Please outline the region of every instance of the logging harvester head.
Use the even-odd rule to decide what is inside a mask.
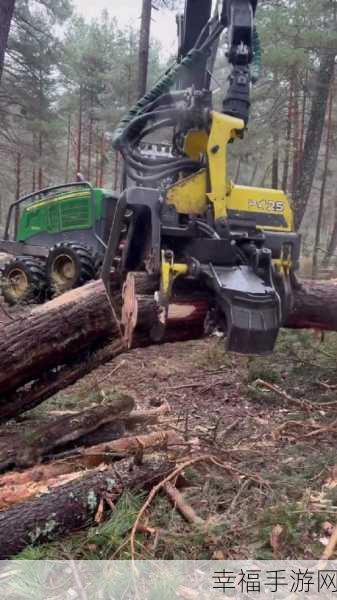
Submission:
[[[224,331],[228,350],[246,354],[266,354],[273,350],[278,333],[291,307],[291,271],[296,268],[299,256],[300,240],[294,229],[293,213],[288,199],[282,191],[236,185],[230,180],[227,164],[227,150],[232,141],[243,138],[249,115],[251,83],[258,77],[260,53],[259,41],[254,22],[257,0],[225,0],[219,12],[211,18],[211,0],[186,0],[184,19],[179,19],[180,52],[177,62],[145,97],[140,100],[118,127],[114,136],[114,146],[122,154],[125,164],[125,185],[118,201],[103,268],[103,278],[109,293],[111,266],[124,278],[129,271],[143,271],[158,279],[155,297],[158,307],[159,327],[154,328],[157,340],[163,337],[168,320],[170,303],[180,295],[207,294],[210,308],[207,323]],[[228,28],[228,59],[231,71],[221,113],[213,110],[208,66],[212,51],[224,28]],[[164,152],[148,152],[144,143],[148,137],[160,131],[167,133],[170,128],[173,134]]]

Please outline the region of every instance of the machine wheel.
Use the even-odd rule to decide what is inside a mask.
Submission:
[[[50,251],[47,262],[47,281],[52,295],[59,295],[71,289],[78,287],[95,278],[95,266],[93,254],[86,246],[73,242],[67,243],[59,243]]]
[[[103,259],[104,259],[103,255],[96,253],[94,257],[95,278],[97,280],[101,278],[101,275],[103,263]]]
[[[30,257],[17,257],[10,262],[2,269],[1,292],[4,299],[9,305],[25,304],[32,303],[39,303],[44,301],[46,297],[46,289],[47,285],[46,280],[45,266],[40,260]]]

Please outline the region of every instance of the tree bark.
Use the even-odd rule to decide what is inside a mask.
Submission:
[[[93,100],[91,103],[91,110],[89,119],[88,148],[88,156],[87,175],[87,179],[90,183],[91,179],[92,155],[93,139],[94,118],[93,115]]]
[[[15,448],[11,449],[12,455],[9,459],[14,461],[14,466],[28,467],[39,462],[45,457],[76,442],[81,443],[79,440],[86,434],[90,433],[109,423],[116,422],[124,416],[127,416],[135,408],[135,403],[132,397],[121,394],[109,402],[109,406],[99,407],[86,410],[72,416],[68,415],[58,418],[55,422],[29,432],[29,439],[24,440],[19,439]],[[4,471],[2,458],[0,453],[0,470]]]
[[[313,257],[313,276],[317,275],[318,265],[318,257],[322,226],[325,196],[326,187],[328,176],[328,170],[330,158],[330,152],[332,129],[332,119],[333,97],[333,79],[331,83],[328,111],[326,139],[326,143],[322,181],[321,187],[317,221],[316,226],[315,241]]]
[[[299,102],[299,91],[298,78],[296,75],[294,86],[293,109],[293,142],[292,144],[293,148],[292,183],[291,189],[293,194],[298,182],[299,168],[300,161],[301,155],[300,125]]]
[[[294,189],[293,198],[295,209],[295,224],[298,229],[301,225],[310,195],[315,175],[326,115],[330,87],[334,72],[335,58],[335,53],[329,52],[321,58],[319,70],[317,75],[316,86],[312,100],[311,110],[306,135],[302,160],[299,166],[297,184]]]
[[[105,154],[106,150],[105,145],[105,132],[102,132],[100,143],[100,166],[99,183],[99,187],[102,188],[104,187],[104,181],[105,161]]]
[[[278,189],[279,185],[279,135],[278,131],[274,128],[273,137],[273,151],[272,174],[272,188],[277,189]]]
[[[70,166],[70,162],[71,142],[71,115],[70,113],[68,117],[67,130],[67,150],[66,155],[65,176],[65,183],[68,183],[69,179]]]
[[[15,0],[2,0],[0,4],[0,83],[2,78],[5,55],[6,50],[7,46],[11,23],[14,11],[15,5]]]
[[[48,490],[58,487],[64,483],[76,480],[83,476],[83,472],[87,469],[91,470],[110,465],[117,460],[121,460],[132,455],[139,465],[146,454],[160,451],[166,451],[170,447],[183,443],[183,439],[174,432],[167,432],[157,432],[152,434],[134,437],[128,437],[119,439],[107,444],[95,447],[65,460],[55,461],[45,465],[37,466],[22,472],[13,472],[2,477],[0,483],[0,510],[13,506],[23,501],[39,496]]]
[[[91,343],[116,337],[118,332],[113,320],[102,282],[94,282],[55,299],[51,302],[27,311],[7,324],[1,331],[0,346],[0,395],[12,391],[34,379],[40,379],[42,371],[62,366],[85,350],[90,348]]]
[[[39,158],[38,165],[39,163],[38,176],[38,188],[40,191],[43,187],[43,168],[42,164],[43,158],[43,135],[41,131],[39,134],[38,150],[39,148]]]
[[[327,267],[329,264],[331,259],[334,255],[337,247],[337,214],[335,217],[335,221],[328,245],[327,250],[322,263],[323,267]]]
[[[56,488],[38,498],[20,503],[0,513],[0,559],[3,560],[15,556],[27,546],[48,542],[82,528],[93,522],[101,499],[107,496],[111,501],[116,502],[125,489],[134,491],[151,489],[169,474],[172,470],[172,464],[165,463],[160,465],[147,464],[130,472],[130,461],[125,461],[118,464],[118,469],[113,469],[103,472],[96,472],[85,475],[78,480]]]
[[[20,199],[21,193],[21,181],[22,161],[22,155],[19,151],[17,154],[16,161],[16,200]]]
[[[83,92],[81,84],[79,94],[79,103],[78,124],[77,147],[77,157],[76,164],[77,174],[81,173],[82,155],[82,150],[83,116]]]
[[[286,141],[284,161],[283,172],[282,184],[282,188],[286,193],[288,189],[289,170],[290,162],[290,152],[291,142],[292,124],[293,104],[294,82],[293,76],[292,74],[289,84],[288,109],[288,113],[286,135]]]
[[[287,321],[286,327],[296,329],[313,329],[329,331],[337,331],[337,280],[326,281],[322,282],[312,280],[296,284],[293,309]]]
[[[152,0],[143,0],[142,8],[141,25],[139,44],[138,74],[138,83],[137,87],[138,97],[140,98],[145,95],[147,86],[148,68],[149,55],[150,33],[151,26],[152,4]]]
[[[0,417],[15,416],[28,410],[98,366],[102,362],[127,350],[126,343],[119,338],[119,330],[113,319],[102,281],[97,281],[72,291],[44,305],[25,312],[14,320],[7,321],[1,326],[0,348]],[[294,294],[295,306],[286,327],[299,328],[314,328],[326,330],[337,331],[337,285],[335,281],[327,282],[309,282],[296,286]],[[208,304],[205,298],[197,298],[187,295],[173,302],[170,308],[164,342],[175,342],[197,339],[203,336],[205,318],[208,311]],[[146,346],[153,343],[146,328],[139,326],[134,333],[133,347]],[[110,350],[99,350],[98,357],[91,365],[90,356],[81,363],[75,362],[81,354],[96,348],[111,341]],[[66,377],[57,379],[58,371],[65,368]],[[144,323],[145,315],[141,307],[139,323]],[[30,402],[29,388],[32,384],[33,402]],[[50,375],[50,371],[54,370],[55,382]],[[116,302],[120,302],[120,297],[115,295]],[[34,388],[39,390],[34,398]],[[47,374],[45,378],[41,377],[41,373]]]

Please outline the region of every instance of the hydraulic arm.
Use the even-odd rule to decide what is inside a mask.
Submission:
[[[249,117],[251,85],[259,71],[260,51],[255,24],[256,0],[224,0],[217,13],[211,16],[212,0],[186,0],[184,18],[179,18],[180,48],[178,60],[124,118],[115,132],[114,145],[125,159],[126,185],[118,201],[103,270],[103,277],[109,291],[110,271],[112,264],[123,282],[129,271],[144,271],[157,282],[154,298],[158,306],[160,326],[155,328],[157,342],[165,331],[171,301],[182,293],[206,293],[209,299],[208,330],[211,323],[225,332],[228,350],[248,354],[264,354],[273,350],[278,332],[291,306],[291,271],[297,267],[300,243],[293,224],[293,216],[289,201],[283,192],[234,185],[229,176],[227,158],[229,144],[243,137]],[[231,70],[221,112],[213,111],[208,68],[210,54],[227,28],[227,55]],[[164,151],[146,150],[146,140],[160,132],[172,131],[172,141]]]

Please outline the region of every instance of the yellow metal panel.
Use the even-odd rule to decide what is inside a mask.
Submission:
[[[184,148],[184,152],[193,160],[199,160],[201,154],[205,154],[207,149],[208,138],[208,134],[203,130],[192,130],[187,133],[185,140]]]
[[[256,213],[257,224],[263,229],[274,231],[294,231],[294,220],[293,213],[289,199],[282,191],[271,189],[249,187],[232,185],[231,191],[227,201],[227,209],[240,212],[245,212]],[[283,216],[286,223],[284,226],[266,225],[259,225],[258,214],[267,215]]]
[[[226,205],[227,201],[226,196],[230,191],[231,185],[228,179],[227,168],[227,148],[229,141],[236,138],[238,130],[243,130],[245,126],[242,120],[215,112],[212,112],[212,124],[208,144],[207,152],[208,156],[211,191],[208,195],[209,200],[213,203],[214,207],[215,220],[227,215]]]
[[[174,206],[179,214],[199,215],[204,214],[207,208],[207,176],[206,171],[204,168],[194,175],[187,177],[168,189],[166,199],[167,203]]]

